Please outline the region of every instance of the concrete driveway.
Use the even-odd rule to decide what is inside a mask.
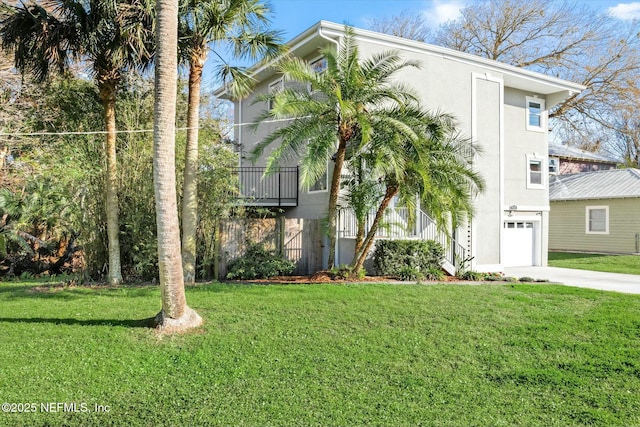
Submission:
[[[507,267],[504,272],[506,276],[521,277],[530,277],[536,279],[546,279],[552,282],[571,286],[626,293],[633,294],[640,294],[640,275],[623,274],[551,267],[532,267]]]

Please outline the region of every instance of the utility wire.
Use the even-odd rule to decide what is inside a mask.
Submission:
[[[0,131],[0,137],[5,136],[53,136],[76,135],[86,135],[107,134],[107,131],[80,131],[50,132],[11,132],[7,133]],[[255,125],[263,123],[271,123],[294,120],[294,118],[288,118],[284,119],[267,120],[260,122],[250,122],[230,125],[236,127]],[[153,132],[153,129],[144,129],[140,130],[117,130],[114,132],[118,134],[127,133],[149,133]],[[176,131],[195,129],[190,127],[183,127],[181,128],[176,128]],[[203,127],[197,127],[197,129],[206,129]]]

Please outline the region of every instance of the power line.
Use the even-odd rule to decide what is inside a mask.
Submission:
[[[54,132],[11,132],[7,133],[0,131],[0,137],[7,136],[52,136],[79,135],[100,135],[110,133],[106,131],[76,131]],[[286,118],[282,119],[267,120],[260,122],[250,122],[237,124],[233,124],[232,127],[237,127],[261,124],[266,123],[271,123],[295,120],[294,118]],[[116,130],[115,134],[140,133],[152,133],[154,129],[143,129],[139,130]],[[176,128],[176,131],[180,131],[194,129],[207,129],[203,127],[183,127],[181,128]]]

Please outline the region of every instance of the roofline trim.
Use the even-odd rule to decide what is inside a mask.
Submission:
[[[398,45],[407,48],[411,51],[425,53],[464,63],[476,65],[495,70],[495,71],[538,83],[546,84],[555,88],[557,92],[564,91],[571,93],[576,93],[586,89],[586,86],[533,71],[528,70],[494,60],[489,59],[447,48],[363,29],[352,27],[356,37],[363,40],[385,44],[389,44],[391,48]],[[338,39],[344,35],[344,25],[328,21],[321,20],[290,40],[287,44],[290,48],[290,51],[294,51],[317,35],[321,37],[332,36]],[[250,73],[253,77],[270,67],[282,57],[278,57],[266,64],[250,68]],[[220,97],[228,91],[222,86],[214,91],[214,95]]]

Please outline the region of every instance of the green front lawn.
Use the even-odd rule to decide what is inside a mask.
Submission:
[[[315,425],[465,425],[507,426],[518,425],[640,425],[640,296],[548,285],[287,285],[264,286],[209,284],[187,289],[188,302],[207,320],[203,328],[183,336],[159,337],[145,326],[145,319],[157,313],[161,296],[157,287],[91,290],[78,288],[42,292],[27,284],[0,283],[0,391],[3,403],[36,404],[36,413],[0,413],[0,426],[46,426]],[[59,412],[43,412],[52,407]]]
[[[606,255],[578,253],[549,252],[549,266],[607,272],[634,274],[640,275],[640,256],[632,255]]]

